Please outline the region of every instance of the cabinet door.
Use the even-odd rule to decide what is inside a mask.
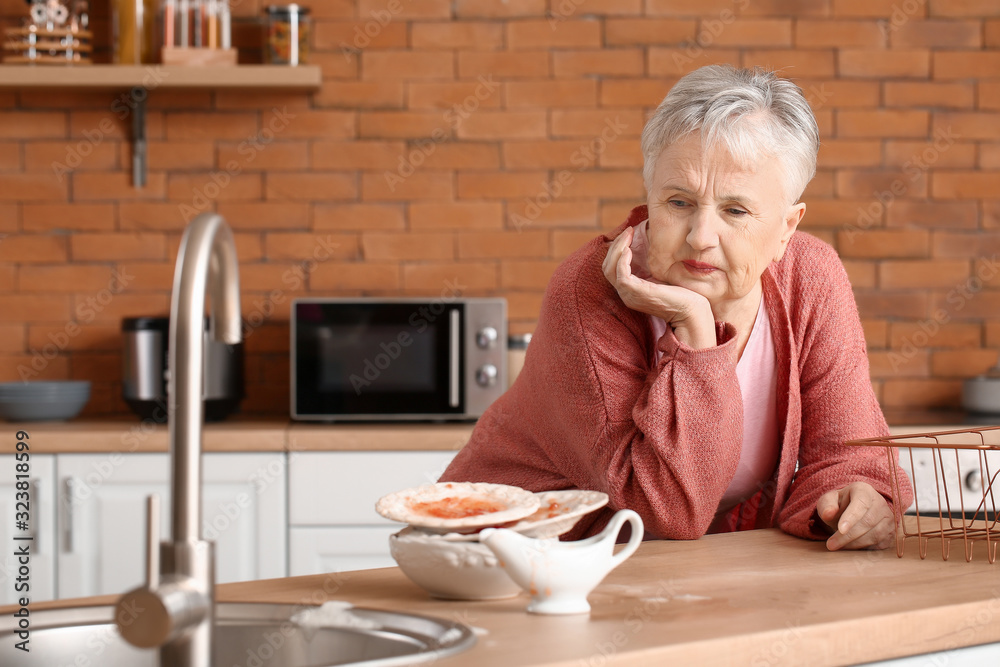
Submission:
[[[429,451],[415,452],[381,451],[377,452],[309,452],[292,454],[289,465],[290,499],[289,516],[291,525],[396,525],[381,517],[373,508],[380,496],[409,487],[435,482],[458,452],[451,451]]]
[[[123,592],[144,582],[145,576],[145,496],[154,493],[160,495],[162,539],[169,539],[169,457],[165,454],[114,454],[58,455],[57,467],[61,496],[59,571],[59,598]],[[217,583],[285,576],[287,571],[286,479],[284,454],[218,454],[204,455],[202,526],[203,537],[215,542]]]
[[[55,468],[53,455],[30,455],[27,490],[28,531],[18,530],[15,524],[15,512],[24,511],[25,507],[16,503],[24,501],[24,497],[15,495],[26,490],[16,488],[16,463],[13,452],[5,453],[0,459],[0,540],[4,555],[0,562],[0,604],[10,604],[25,596],[31,601],[47,600],[55,598],[56,584],[55,558],[56,548],[56,519]],[[27,545],[29,554],[26,575],[20,571],[21,563],[13,553],[23,545]],[[18,539],[29,536],[34,538],[30,540]]]
[[[357,526],[353,527],[292,527],[289,532],[290,562],[290,576],[296,576],[395,566],[396,564],[388,551],[388,537],[399,530],[400,526]]]

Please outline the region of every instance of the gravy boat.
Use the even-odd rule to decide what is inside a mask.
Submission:
[[[480,532],[480,541],[495,553],[509,576],[532,597],[527,612],[542,614],[567,614],[588,613],[591,609],[586,597],[610,572],[634,553],[643,538],[643,523],[638,514],[631,510],[619,510],[600,534],[580,541],[562,542],[555,538],[540,539],[530,538],[508,529],[485,529]],[[628,543],[616,554],[614,549],[620,529],[628,521],[632,530]]]

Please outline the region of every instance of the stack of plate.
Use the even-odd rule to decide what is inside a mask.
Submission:
[[[0,383],[0,417],[10,421],[33,421],[64,420],[73,418],[83,409],[90,397],[91,385],[90,381],[39,381],[35,382],[18,382]]]

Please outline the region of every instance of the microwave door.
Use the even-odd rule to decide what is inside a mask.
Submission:
[[[457,410],[461,407],[461,363],[461,312],[457,309],[451,309],[449,319],[449,406]]]

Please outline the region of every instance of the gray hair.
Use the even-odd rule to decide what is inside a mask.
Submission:
[[[791,203],[796,202],[815,173],[820,138],[816,120],[800,88],[794,83],[760,68],[740,69],[727,65],[713,65],[699,68],[680,79],[668,93],[644,128],[640,145],[644,158],[643,176],[646,187],[650,188],[656,161],[665,148],[696,131],[701,132],[703,146],[714,146],[721,142],[741,167],[747,168],[759,161],[761,155],[781,157],[786,173],[786,191]]]

